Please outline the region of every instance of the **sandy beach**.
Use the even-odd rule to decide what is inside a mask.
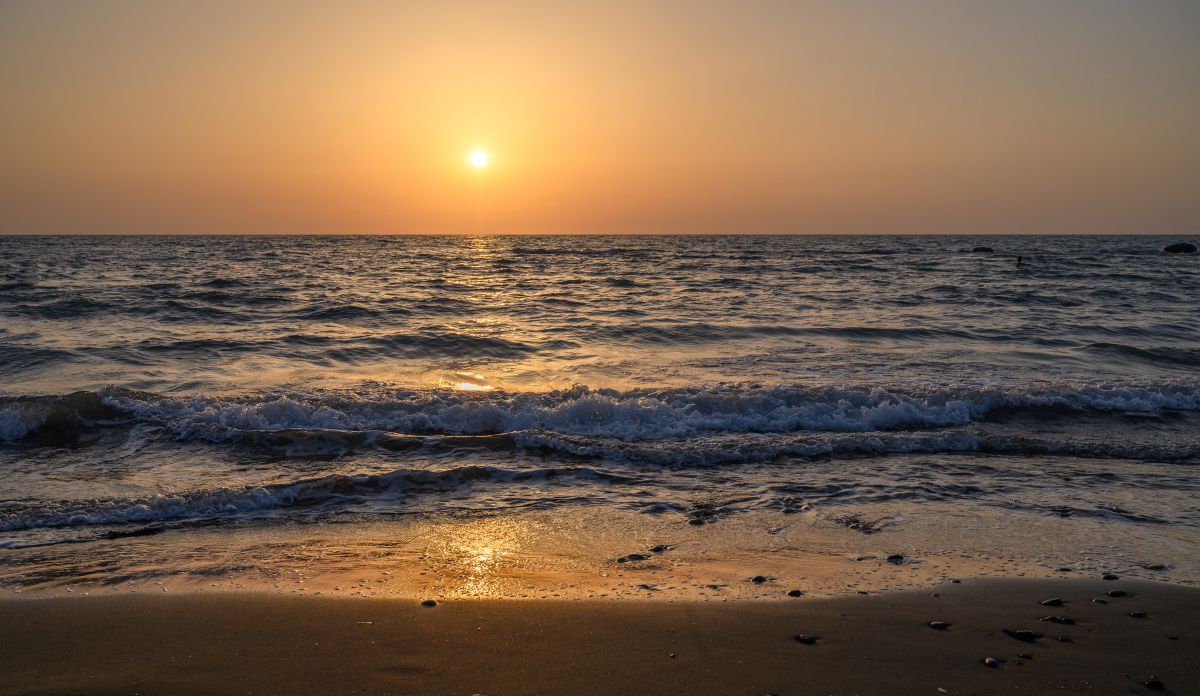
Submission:
[[[969,579],[921,591],[889,592],[821,599],[802,596],[785,601],[739,601],[730,603],[460,599],[425,608],[415,599],[288,597],[249,593],[83,597],[7,600],[0,604],[0,673],[5,675],[2,694],[531,694],[576,693],[803,694],[1200,693],[1200,590],[1150,580],[1050,579]],[[1029,643],[1012,638],[1004,629],[1043,634]],[[1039,620],[1048,616],[1069,617],[1073,625]],[[1062,606],[1042,606],[1041,601],[1062,598]],[[800,635],[814,636],[815,644],[799,643]]]

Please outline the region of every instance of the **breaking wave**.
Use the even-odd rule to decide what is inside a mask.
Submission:
[[[246,431],[298,430],[379,431],[402,434],[473,435],[537,431],[631,442],[743,433],[867,433],[960,426],[981,420],[994,410],[1056,409],[1081,412],[1200,410],[1200,379],[1129,380],[1004,386],[933,386],[916,388],[725,385],[679,389],[621,391],[580,387],[552,392],[462,392],[396,389],[290,392],[281,391],[235,396],[168,396],[111,387],[97,392],[80,392],[60,397],[29,397],[0,399],[0,438],[10,443],[32,436],[53,435],[55,431],[123,420],[165,427],[180,438],[221,442],[241,438]]]

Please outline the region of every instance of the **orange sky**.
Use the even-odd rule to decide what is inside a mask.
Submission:
[[[640,233],[1195,232],[1200,229],[1200,3],[1093,0],[917,2],[624,2],[223,2],[0,0],[0,233]],[[476,147],[489,151],[492,164],[478,172],[466,160]]]

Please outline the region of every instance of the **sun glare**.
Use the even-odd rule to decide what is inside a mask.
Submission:
[[[473,166],[477,168],[481,168],[487,165],[489,161],[489,156],[485,151],[477,150],[470,155],[470,161]]]

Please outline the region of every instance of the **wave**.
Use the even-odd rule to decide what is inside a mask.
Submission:
[[[1116,381],[1042,383],[1007,386],[931,385],[913,387],[722,384],[695,388],[614,390],[582,387],[546,392],[473,392],[374,388],[351,391],[276,391],[243,395],[162,395],[111,386],[98,392],[81,392],[59,397],[0,398],[0,436],[6,443],[116,419],[164,427],[181,439],[196,438],[216,442],[238,440],[245,433],[295,430],[376,431],[399,434],[478,435],[535,431],[574,436],[599,437],[626,442],[676,439],[739,433],[865,433],[961,426],[984,419],[990,412],[1054,408],[1078,412],[1200,410],[1200,380],[1189,378],[1158,380],[1134,378]]]
[[[39,528],[83,527],[96,525],[151,524],[200,519],[242,519],[262,516],[276,510],[301,508],[316,513],[327,513],[368,499],[376,505],[394,505],[414,494],[450,491],[477,483],[512,483],[523,484],[542,482],[560,477],[627,483],[635,480],[631,476],[610,474],[586,467],[551,468],[520,470],[489,466],[464,466],[446,470],[403,469],[380,475],[334,475],[311,480],[241,488],[204,489],[172,494],[30,503],[12,501],[0,504],[0,533]],[[116,536],[132,536],[127,532]]]

